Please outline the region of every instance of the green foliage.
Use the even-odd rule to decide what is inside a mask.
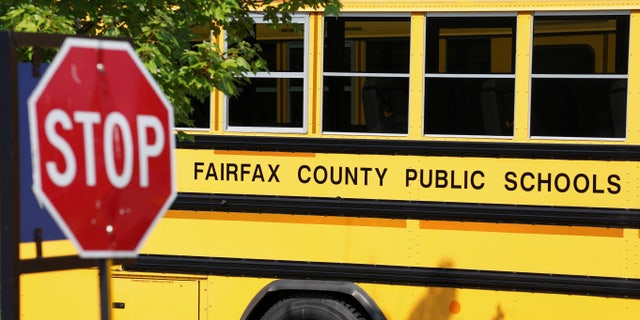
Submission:
[[[339,0],[191,0],[182,1],[141,0],[4,0],[0,10],[0,29],[10,29],[23,32],[35,32],[69,34],[82,34],[92,36],[126,37],[132,39],[138,54],[174,106],[176,124],[189,126],[193,124],[190,116],[192,112],[191,99],[204,100],[214,87],[229,95],[237,95],[237,86],[247,82],[246,74],[266,70],[266,62],[259,57],[260,48],[243,40],[252,34],[254,21],[248,13],[262,8],[263,20],[273,25],[290,23],[293,13],[306,8],[323,9],[328,14],[338,15],[341,5]],[[226,38],[228,45],[226,49],[210,42],[210,35],[219,36],[223,29],[226,33]],[[24,59],[31,59],[32,51],[27,51]]]

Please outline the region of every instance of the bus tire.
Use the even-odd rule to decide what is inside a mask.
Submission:
[[[285,298],[279,301],[266,311],[260,320],[302,320],[306,319],[321,320],[366,320],[354,307],[343,301],[332,298],[331,296],[318,295],[316,296],[294,296]]]

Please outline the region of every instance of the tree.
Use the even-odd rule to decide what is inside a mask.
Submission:
[[[338,15],[341,5],[340,0],[191,0],[179,1],[157,0],[121,0],[117,1],[103,0],[5,0],[0,9],[0,28],[24,32],[36,32],[98,36],[127,37],[133,40],[136,51],[175,108],[175,119],[177,124],[188,126],[193,124],[190,116],[193,111],[191,99],[204,100],[214,87],[231,96],[237,94],[237,86],[249,81],[245,73],[267,70],[266,62],[259,56],[260,48],[244,40],[252,36],[254,20],[248,15],[252,11],[261,11],[264,20],[274,26],[289,23],[293,13],[302,9],[324,9],[327,14]],[[218,36],[225,30],[227,47],[211,43],[209,35]],[[30,52],[25,52],[26,59],[30,59]]]

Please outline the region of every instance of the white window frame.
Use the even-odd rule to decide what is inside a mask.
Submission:
[[[426,93],[426,78],[460,78],[469,79],[474,78],[497,79],[513,79],[515,83],[516,75],[515,68],[511,74],[496,74],[492,73],[484,74],[474,74],[432,73],[426,72],[428,66],[423,61],[423,78],[425,79],[423,83],[423,92]],[[463,17],[472,18],[503,17],[512,17],[517,20],[517,12],[506,12],[466,13],[435,12],[437,13],[425,13],[425,37],[427,36],[428,28],[428,18],[465,18]],[[480,134],[476,135],[454,134],[449,134],[427,133],[424,125],[427,112],[426,107],[425,94],[423,94],[422,100],[423,115],[422,124],[422,134],[426,137],[439,137],[472,138],[479,139],[483,138],[502,139],[513,139],[515,135],[515,128],[512,135],[502,136],[504,135],[492,135]],[[425,38],[423,51],[426,57],[428,51],[426,38]],[[515,30],[513,37],[517,49],[517,30]],[[516,110],[515,99],[515,84],[514,87],[514,115]],[[514,50],[514,60],[517,54]]]
[[[309,14],[295,14],[292,18],[291,24],[302,24],[304,29],[303,33],[304,37],[303,41],[304,45],[303,52],[303,72],[270,72],[244,73],[249,78],[286,79],[303,79],[303,103],[302,108],[303,118],[301,127],[278,127],[256,126],[231,126],[228,119],[229,97],[225,95],[223,105],[223,125],[224,131],[233,132],[277,133],[307,133],[308,129],[308,97],[309,69],[309,45],[310,41],[309,18]],[[250,16],[257,24],[266,23],[262,21],[263,15],[256,13],[251,13]],[[225,49],[227,44],[225,41]]]
[[[548,12],[534,12],[532,16],[531,23],[530,47],[532,51],[529,56],[529,63],[530,77],[529,82],[530,88],[534,79],[554,78],[565,79],[621,79],[628,80],[629,68],[627,67],[627,74],[533,74],[533,49],[535,17],[547,17],[551,16],[564,17],[583,17],[592,16],[596,17],[601,16],[631,16],[631,11],[622,11],[577,12],[566,11]],[[529,116],[528,131],[528,135],[530,139],[548,140],[565,140],[588,141],[624,141],[627,136],[621,138],[617,137],[583,137],[561,136],[542,136],[532,135],[531,131],[533,118]],[[629,119],[629,96],[627,93],[626,118],[625,131],[628,127]],[[528,114],[532,115],[532,90],[529,90],[529,106]],[[630,48],[628,48],[627,57],[629,53]]]
[[[372,77],[405,78],[410,79],[410,71],[406,73],[390,73],[356,72],[326,72],[323,67],[322,74],[322,81],[323,94],[321,94],[320,103],[321,109],[324,104],[323,98],[324,94],[324,77],[327,76],[348,77],[352,78],[361,77]],[[344,13],[339,16],[341,18],[409,18],[409,22],[411,22],[411,13],[396,12],[394,13]],[[371,136],[407,136],[409,133],[396,133],[374,132],[355,132],[333,131],[326,131],[322,129],[323,125],[323,112],[321,111],[320,119],[321,123],[320,125],[322,134],[352,135]],[[321,63],[324,67],[324,50]],[[323,21],[322,26],[323,30],[321,34],[325,34]],[[323,48],[324,46],[324,36],[323,38]],[[323,18],[332,17],[330,16],[326,16]],[[410,66],[408,70],[412,70]]]

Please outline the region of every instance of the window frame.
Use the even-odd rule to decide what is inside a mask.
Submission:
[[[514,100],[512,108],[515,116],[516,104],[515,92],[516,68],[515,64],[517,55],[516,51],[518,38],[517,25],[518,12],[509,12],[454,12],[431,12],[425,13],[424,34],[425,38],[423,51],[425,56],[423,60],[423,69],[422,76],[424,80],[422,90],[422,117],[421,121],[422,127],[422,134],[424,137],[439,138],[450,138],[497,139],[514,139],[515,135],[515,128],[511,135],[470,134],[432,133],[428,133],[426,124],[427,110],[428,106],[426,101],[427,87],[427,79],[431,78],[468,79],[512,79],[514,82],[514,90],[513,94]],[[427,55],[429,51],[427,40],[429,29],[428,22],[429,18],[490,18],[492,17],[500,17],[513,18],[515,23],[515,27],[513,35],[513,56],[512,58],[514,66],[511,73],[450,73],[428,72],[427,59]],[[512,124],[515,126],[515,118]]]
[[[408,132],[404,133],[382,132],[346,131],[340,131],[324,130],[324,94],[325,86],[324,81],[325,77],[365,78],[406,78],[409,82],[409,89],[411,86],[410,80],[411,64],[411,47],[408,58],[409,67],[406,73],[366,72],[339,72],[325,71],[324,66],[324,61],[325,53],[323,48],[320,64],[322,67],[320,85],[322,94],[320,94],[320,120],[319,127],[322,134],[373,136],[408,136]],[[411,12],[396,12],[370,13],[346,12],[341,14],[337,18],[407,18],[411,28]],[[326,33],[324,20],[328,18],[336,18],[335,16],[329,15],[323,16],[321,35]],[[325,38],[323,35],[321,47],[324,48],[325,44]],[[409,101],[410,91],[407,94],[407,101]],[[407,123],[409,123],[409,114],[407,114]],[[410,102],[407,107],[410,111]],[[410,29],[409,38],[412,34]]]
[[[302,118],[302,126],[298,127],[256,126],[235,126],[229,124],[229,103],[230,97],[224,95],[222,106],[222,125],[223,131],[228,132],[268,133],[308,133],[309,104],[308,97],[309,72],[310,50],[310,17],[309,13],[297,13],[292,16],[291,24],[303,24],[303,71],[265,71],[254,73],[245,73],[244,75],[251,79],[259,78],[266,79],[302,79],[303,84],[302,95],[303,93]],[[262,21],[263,15],[256,13],[250,13],[250,17],[254,20],[256,24],[267,24],[267,22]],[[224,41],[224,47],[227,48],[227,41]]]
[[[611,16],[627,16],[631,20],[631,12],[627,10],[613,11],[604,10],[596,12],[584,12],[562,11],[547,12],[545,11],[532,13],[531,26],[531,33],[529,37],[530,42],[529,67],[530,74],[529,79],[528,114],[529,114],[527,127],[529,139],[550,140],[600,141],[625,141],[628,137],[627,131],[629,123],[629,106],[628,81],[630,69],[629,68],[629,61],[627,61],[627,69],[625,74],[609,73],[595,73],[591,74],[569,73],[533,73],[534,48],[535,24],[536,17],[588,17]],[[623,137],[599,137],[595,136],[591,137],[573,136],[534,135],[532,135],[533,107],[532,101],[533,93],[532,86],[534,79],[615,79],[627,81],[625,113],[625,125]],[[630,43],[630,38],[631,30],[629,28],[628,33],[627,45]],[[629,51],[631,47],[627,47],[626,58],[630,59]]]

